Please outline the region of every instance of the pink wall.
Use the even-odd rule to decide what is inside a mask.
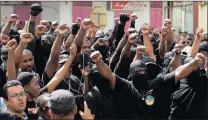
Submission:
[[[162,26],[162,14],[163,16],[162,9],[162,2],[160,1],[151,1],[150,4],[150,26],[153,28],[158,28],[156,29],[160,30]]]
[[[38,2],[34,1],[28,1],[24,3],[26,6],[15,6],[14,9],[14,13],[18,15],[19,16],[21,21],[23,24],[24,26],[25,21],[28,20],[29,20],[29,18],[30,12],[29,14],[30,10],[30,5],[34,3],[39,3],[41,6],[41,2],[37,1]],[[39,14],[36,18],[36,25],[39,24],[39,23],[41,19],[41,14]]]

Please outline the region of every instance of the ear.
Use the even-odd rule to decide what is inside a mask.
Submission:
[[[28,92],[28,88],[29,87],[25,86],[24,87],[25,92]]]
[[[77,112],[77,105],[76,105],[73,111],[73,114],[76,114]]]

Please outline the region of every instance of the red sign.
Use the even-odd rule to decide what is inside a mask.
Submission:
[[[132,1],[112,1],[111,4],[111,9],[114,10],[137,10],[142,8],[143,7],[147,5],[144,5],[144,2]]]

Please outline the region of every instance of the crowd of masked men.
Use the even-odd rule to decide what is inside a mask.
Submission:
[[[125,13],[120,13],[120,16],[114,20],[114,25],[107,33],[103,33],[98,25],[90,19],[86,18],[77,18],[76,22],[69,26],[66,24],[61,24],[57,21],[50,22],[42,19],[38,24],[35,19],[43,10],[39,4],[31,4],[28,21],[19,21],[20,16],[13,14],[8,17],[4,16],[1,27],[0,42],[1,40],[0,63],[0,120],[27,120],[72,119],[119,119],[176,120],[180,119],[195,120],[203,120],[207,119],[207,76],[208,38],[203,29],[199,28],[192,33],[176,33],[170,19],[165,19],[162,28],[159,30],[144,23],[139,30],[135,29],[136,19],[141,19],[135,14],[129,15]],[[127,26],[126,22],[130,22],[130,26]],[[126,26],[129,28],[125,31]]]

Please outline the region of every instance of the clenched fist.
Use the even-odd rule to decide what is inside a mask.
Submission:
[[[10,16],[10,17],[9,21],[12,22],[16,22],[18,18],[18,15],[17,14],[13,14],[11,15]]]
[[[10,40],[7,44],[8,50],[10,51],[14,51],[16,49],[17,45],[17,43],[15,39]]]
[[[47,27],[43,25],[38,25],[36,28],[36,35],[38,35],[42,36],[47,29]]]
[[[202,38],[204,30],[205,29],[199,28],[196,30],[196,37],[198,38]]]
[[[172,23],[170,19],[165,19],[164,24],[168,29],[168,31],[170,31],[172,27]]]
[[[130,34],[130,35],[128,39],[128,42],[131,44],[135,43],[138,38],[138,34],[137,33],[134,33]]]
[[[165,26],[164,25],[161,29],[161,34],[164,38],[167,34],[168,28]]]
[[[91,27],[92,21],[91,19],[87,18],[86,18],[82,21],[81,26],[81,27],[84,31],[85,30]]]
[[[174,47],[174,48],[175,49],[171,50],[177,54],[180,54],[183,48],[183,44],[176,44]]]
[[[138,45],[140,46],[137,46],[136,51],[137,55],[141,56],[146,55],[146,47],[142,45]]]
[[[21,42],[25,43],[26,44],[30,43],[33,39],[34,38],[32,34],[30,33],[22,33],[20,36]]]
[[[138,17],[136,13],[132,13],[130,16],[131,21],[132,20],[136,20]]]
[[[76,44],[72,44],[70,48],[70,55],[71,57],[75,57],[76,56],[77,48]]]
[[[197,53],[194,59],[198,66],[204,65],[206,60],[206,56],[205,56],[201,53]]]
[[[132,28],[129,28],[126,32],[126,33],[129,38],[129,35],[136,32],[136,29]]]
[[[66,34],[69,30],[69,26],[68,28],[67,24],[63,24],[63,25],[58,26],[57,30],[58,28],[58,34],[62,36]]]
[[[96,63],[101,61],[102,60],[102,56],[100,52],[98,51],[94,51],[96,52],[91,53],[90,57],[93,62]]]
[[[145,24],[142,26],[142,34],[145,35],[149,35],[150,31],[150,26]]]

